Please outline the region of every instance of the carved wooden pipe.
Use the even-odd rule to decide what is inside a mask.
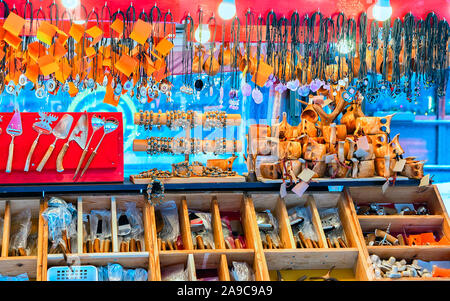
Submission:
[[[325,125],[330,125],[338,116],[345,108],[348,103],[341,97],[340,93],[338,98],[337,96],[337,104],[334,109],[332,113],[328,114],[325,112],[321,105],[315,104],[312,105],[313,108],[321,118],[321,122],[322,126]]]

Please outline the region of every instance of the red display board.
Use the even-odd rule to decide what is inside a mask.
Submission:
[[[64,139],[58,139],[54,150],[42,171],[37,173],[36,168],[50,145],[54,142],[55,138],[54,134],[41,135],[31,160],[29,171],[24,171],[27,155],[38,134],[32,127],[33,123],[39,120],[39,113],[21,113],[22,125],[22,135],[14,137],[14,153],[11,173],[5,173],[11,136],[6,133],[6,129],[14,113],[1,113],[2,117],[0,140],[0,184],[45,183],[97,182],[123,182],[124,176],[123,141],[123,124],[122,113],[96,113],[87,113],[89,128],[87,138],[88,142],[93,132],[90,118],[95,114],[103,118],[115,117],[119,122],[119,128],[105,136],[92,162],[82,178],[77,175],[76,182],[72,179],[83,151],[75,141],[71,142],[63,160],[64,172],[56,172],[56,159],[63,146],[67,141],[78,120],[83,113],[69,113],[74,119],[68,137]],[[89,150],[84,160],[83,166],[79,173],[80,174],[89,157],[99,142],[104,133],[102,128],[96,131],[89,146]],[[53,129],[65,113],[51,113],[59,118],[50,125]]]

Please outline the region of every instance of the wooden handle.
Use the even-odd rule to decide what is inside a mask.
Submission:
[[[67,150],[69,146],[69,142],[66,142],[63,146],[60,152],[57,157],[56,163],[57,167],[57,171],[60,172],[64,171],[63,163],[63,159]]]
[[[31,162],[31,159],[38,142],[39,137],[35,139],[31,147],[27,156],[26,162],[25,166],[24,171],[27,172],[29,171],[29,167]]]
[[[94,151],[89,158],[80,176],[81,177],[82,177],[88,168],[90,164],[94,158],[96,154],[96,152]]]
[[[38,166],[36,170],[36,171],[41,172],[46,163],[51,155],[55,147],[55,145],[53,144],[51,145],[50,145],[48,149]]]
[[[7,163],[6,172],[9,173],[11,172],[12,166],[13,157],[14,149],[14,139],[12,139],[10,144],[9,146],[9,150]]]
[[[74,180],[79,171],[86,155],[88,151],[87,147],[83,152],[80,159],[73,178]]]
[[[383,238],[386,236],[386,240],[395,245],[399,245],[397,244],[399,243],[397,238],[391,235],[386,233],[385,231],[378,229],[376,229],[375,232],[376,237]]]

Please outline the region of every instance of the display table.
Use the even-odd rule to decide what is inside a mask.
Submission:
[[[256,280],[277,280],[277,271],[282,271],[286,280],[305,275],[314,275],[335,266],[334,275],[342,280],[377,280],[369,264],[369,256],[375,254],[386,260],[392,256],[408,260],[419,259],[430,261],[450,260],[450,245],[414,246],[366,246],[364,233],[375,228],[384,229],[389,225],[394,232],[403,227],[413,233],[425,227],[446,237],[450,236],[450,225],[448,216],[436,186],[418,187],[416,181],[399,181],[383,194],[380,181],[368,182],[338,183],[345,186],[342,192],[315,191],[327,189],[330,184],[336,186],[336,182],[322,182],[312,183],[311,188],[301,198],[290,191],[284,199],[279,197],[279,183],[190,184],[188,188],[179,184],[167,184],[164,201],[175,201],[178,211],[183,249],[162,249],[158,237],[155,208],[147,202],[142,192],[146,190],[146,185],[136,185],[129,183],[106,184],[1,186],[2,196],[0,203],[0,212],[5,221],[2,254],[0,261],[0,274],[13,275],[25,272],[33,279],[46,281],[48,267],[68,265],[62,254],[49,254],[49,235],[47,223],[40,214],[45,210],[49,197],[58,196],[78,210],[78,229],[83,228],[83,214],[95,210],[111,210],[111,248],[109,252],[86,253],[83,249],[83,231],[79,231],[74,242],[80,250],[67,255],[68,261],[83,265],[103,266],[111,262],[119,263],[125,268],[144,268],[148,270],[149,280],[159,280],[166,267],[184,263],[191,279],[197,279],[196,272],[215,269],[220,280],[230,280],[229,268],[233,261],[248,262],[254,270]],[[38,242],[35,254],[28,256],[10,256],[7,251],[11,233],[10,225],[14,216],[26,208],[32,208],[32,220],[36,220]],[[127,202],[134,202],[142,214],[144,226],[144,248],[139,252],[120,252],[119,245],[120,239],[116,231],[118,224],[117,212],[124,209]],[[288,210],[298,206],[306,208],[309,212],[318,235],[318,248],[301,248],[289,222]],[[357,205],[375,203],[426,204],[430,214],[425,216],[379,216],[375,215],[363,216],[357,214]],[[198,210],[211,213],[215,248],[211,249],[197,249],[191,233],[189,210]],[[245,241],[245,248],[227,249],[220,217],[233,211],[239,216]],[[321,223],[321,212],[328,208],[337,208],[346,245],[342,247],[327,244],[328,237]],[[259,235],[257,213],[268,209],[273,213],[279,228],[279,247],[268,249]],[[402,279],[424,279],[403,277]],[[434,280],[448,278],[430,278]]]

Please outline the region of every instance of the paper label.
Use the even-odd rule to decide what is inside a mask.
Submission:
[[[313,170],[306,168],[305,170],[304,168],[298,177],[304,182],[309,182],[311,178],[315,175],[315,172]]]
[[[430,176],[429,174],[425,176],[420,180],[419,187],[426,186],[430,185]]]
[[[309,184],[305,182],[302,181],[296,185],[292,190],[297,196],[302,197],[302,196],[309,186]]]
[[[325,163],[328,164],[333,163],[333,162],[335,159],[335,155],[327,155],[325,158]]]
[[[283,182],[280,187],[280,197],[282,198],[286,197],[287,193],[286,187],[286,183],[284,182]]]
[[[397,161],[393,169],[394,172],[402,172],[404,168],[406,161],[406,159],[402,159],[398,161]]]
[[[363,158],[367,156],[368,154],[369,153],[361,149],[358,149],[358,150],[354,152],[355,156],[359,158]]]
[[[361,149],[365,151],[369,151],[369,144],[366,136],[361,136],[363,137],[359,137],[357,141],[357,145],[358,149]]]
[[[389,186],[389,180],[388,180],[382,185],[382,189],[383,195],[385,193]]]

